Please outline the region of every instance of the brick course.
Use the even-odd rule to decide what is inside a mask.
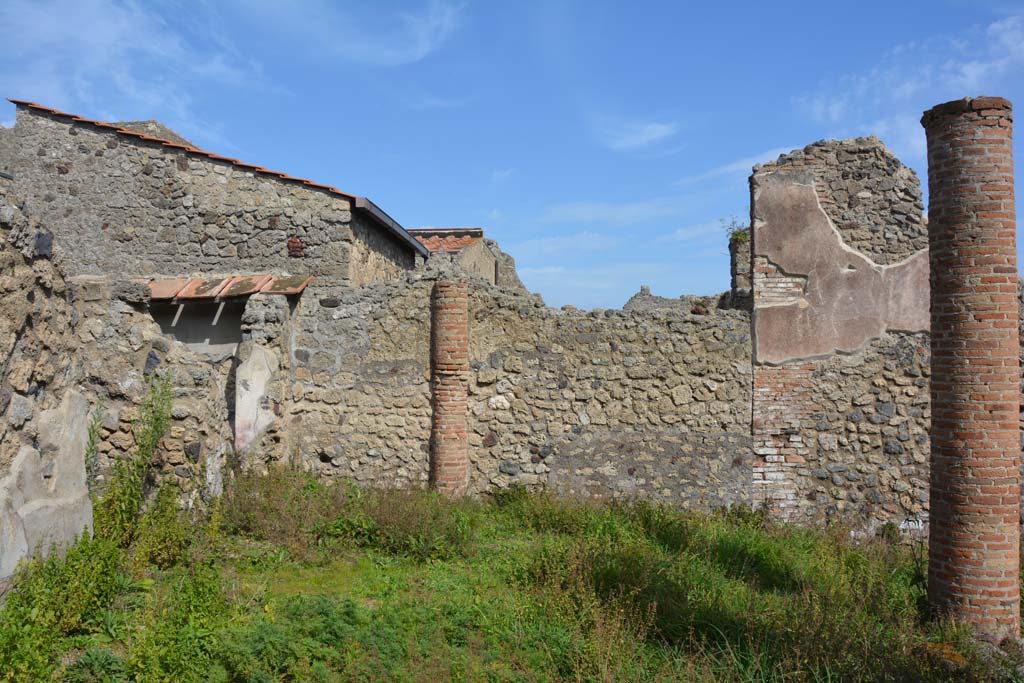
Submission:
[[[466,282],[438,281],[433,285],[431,297],[431,380],[433,414],[431,436],[430,483],[437,489],[453,495],[465,494],[469,485],[469,448],[467,418],[468,412],[469,345],[468,310],[468,287]]]
[[[1019,436],[1020,380],[1014,199],[1011,143],[1012,111],[1009,101],[987,97],[943,103],[925,113],[922,119],[928,138],[929,186],[929,240],[931,267],[932,424],[928,598],[938,611],[973,625],[980,634],[996,639],[1019,635],[1019,517],[1020,511]]]

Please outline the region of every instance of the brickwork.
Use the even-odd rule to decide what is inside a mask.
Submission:
[[[888,520],[916,530],[926,520],[928,427],[927,256],[922,247],[924,221],[919,211],[917,178],[873,138],[818,142],[756,169],[751,179],[754,349],[752,430],[754,451],[753,500],[789,520],[813,523],[839,518],[872,527]]]
[[[929,600],[938,611],[973,624],[980,633],[996,639],[1019,636],[1019,576],[1020,448],[1019,435],[1020,381],[1015,220],[1011,139],[1012,116],[1010,103],[1000,98],[985,97],[948,102],[927,111],[921,121],[927,132],[929,171],[929,243],[931,263],[931,325],[932,333],[931,514],[929,538]]]
[[[469,353],[468,287],[466,282],[437,281],[433,286],[431,298],[431,384],[433,413],[431,435],[430,481],[434,487],[446,493],[460,495],[467,491],[469,483],[468,399]]]
[[[761,307],[782,304],[791,304],[799,301],[804,295],[808,277],[788,275],[780,271],[778,267],[762,256],[754,256],[753,261],[753,280],[755,284],[753,296],[754,305]]]

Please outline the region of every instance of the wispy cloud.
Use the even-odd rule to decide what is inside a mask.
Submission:
[[[157,115],[189,137],[208,140],[217,135],[217,126],[196,115],[190,95],[191,87],[200,82],[246,88],[263,83],[259,66],[238,56],[226,39],[202,23],[188,30],[171,24],[158,10],[162,5],[149,6],[113,0],[8,0],[0,5],[0,26],[4,27],[5,60],[0,66],[0,81],[10,95],[103,118],[121,118]]]
[[[424,111],[454,109],[466,106],[473,99],[469,97],[446,97],[428,94],[421,94],[419,95],[403,95],[400,100],[403,105],[409,109],[419,111]]]
[[[544,224],[563,223],[585,223],[618,226],[635,225],[657,219],[678,215],[685,211],[686,205],[680,198],[665,197],[629,202],[584,201],[559,204],[551,206],[542,211],[539,221]]]
[[[439,49],[457,30],[463,15],[462,5],[443,0],[432,0],[413,9],[385,11],[378,3],[336,3],[330,0],[307,0],[283,3],[278,0],[236,0],[234,4],[249,21],[255,21],[261,28],[293,43],[295,47],[320,60],[329,59],[378,66],[397,66],[420,61]]]
[[[998,94],[1020,88],[1024,83],[1024,14],[1019,12],[982,27],[967,28],[962,35],[945,35],[898,45],[881,54],[877,62],[862,72],[839,75],[821,84],[818,90],[795,98],[794,105],[806,118],[832,128],[835,135],[877,134],[905,161],[924,164],[925,138],[918,122],[922,111],[937,103],[969,95]]]
[[[556,292],[558,297],[550,297],[549,303],[556,305],[570,302],[584,308],[619,306],[624,304],[630,293],[639,290],[639,286],[669,273],[671,268],[668,264],[652,262],[625,262],[573,268],[562,266],[526,267],[518,269],[519,274],[527,286],[533,291]]]
[[[575,252],[596,252],[609,250],[620,244],[621,238],[591,231],[584,231],[569,235],[561,235],[531,239],[508,245],[509,253],[518,258],[528,259],[563,254],[568,250]]]
[[[776,159],[779,155],[787,153],[798,147],[794,146],[784,146],[775,148],[750,156],[735,160],[700,173],[682,178],[678,181],[677,185],[686,185],[733,175],[748,175],[754,165],[767,162]]]
[[[495,169],[490,176],[490,182],[493,184],[503,183],[512,177],[515,173],[516,168],[508,167],[510,168]]]
[[[592,129],[599,142],[608,148],[616,151],[629,152],[645,149],[670,139],[677,133],[677,123],[668,121],[625,120],[615,119],[603,114],[591,114],[589,118]]]
[[[723,221],[709,221],[703,223],[682,227],[664,235],[659,236],[656,241],[662,243],[702,243],[714,241],[725,243]]]

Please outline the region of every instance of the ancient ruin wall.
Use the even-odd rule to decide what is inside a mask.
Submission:
[[[750,364],[749,317],[742,311],[712,311],[703,316],[677,307],[643,311],[563,311],[547,308],[536,297],[475,281],[470,287],[469,436],[472,492],[518,484],[534,487],[546,485],[567,494],[615,496],[637,495],[698,508],[750,502]],[[294,453],[326,476],[346,476],[366,484],[407,485],[427,483],[431,412],[429,386],[429,295],[434,275],[428,270],[392,283],[382,283],[316,302],[303,297],[300,307],[316,327],[296,335],[290,419],[295,437]],[[336,354],[323,351],[332,339]]]
[[[16,127],[5,132],[0,168],[16,176],[12,190],[50,227],[67,256],[68,274],[133,276],[239,272],[299,273],[317,275],[321,284],[347,283],[351,276],[349,261],[354,254],[358,259],[360,282],[389,278],[412,265],[412,255],[392,238],[353,219],[351,203],[343,197],[160,145],[24,107],[18,107]]]
[[[928,396],[928,278],[925,223],[921,217],[918,179],[873,138],[817,143],[756,170],[752,178],[754,387],[753,414],[755,504],[767,504],[789,519],[811,521],[835,517],[869,523],[892,521],[917,527],[927,512]]]
[[[200,503],[203,497],[219,493],[228,453],[230,360],[216,363],[165,337],[145,309],[149,289],[136,283],[82,278],[66,279],[47,224],[22,209],[8,182],[0,179],[0,307],[0,460],[0,580],[11,573],[19,560],[29,553],[69,541],[91,525],[90,489],[101,491],[113,462],[134,451],[134,426],[151,377],[165,378],[173,387],[172,423],[151,472],[177,481],[186,504]],[[95,418],[98,428],[97,451],[86,459],[87,428]]]

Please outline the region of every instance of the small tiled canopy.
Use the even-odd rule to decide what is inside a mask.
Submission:
[[[160,279],[145,282],[149,286],[152,300],[204,300],[234,298],[260,293],[280,295],[292,295],[301,293],[314,278],[306,275],[293,275],[277,276],[268,274],[218,276]]]

